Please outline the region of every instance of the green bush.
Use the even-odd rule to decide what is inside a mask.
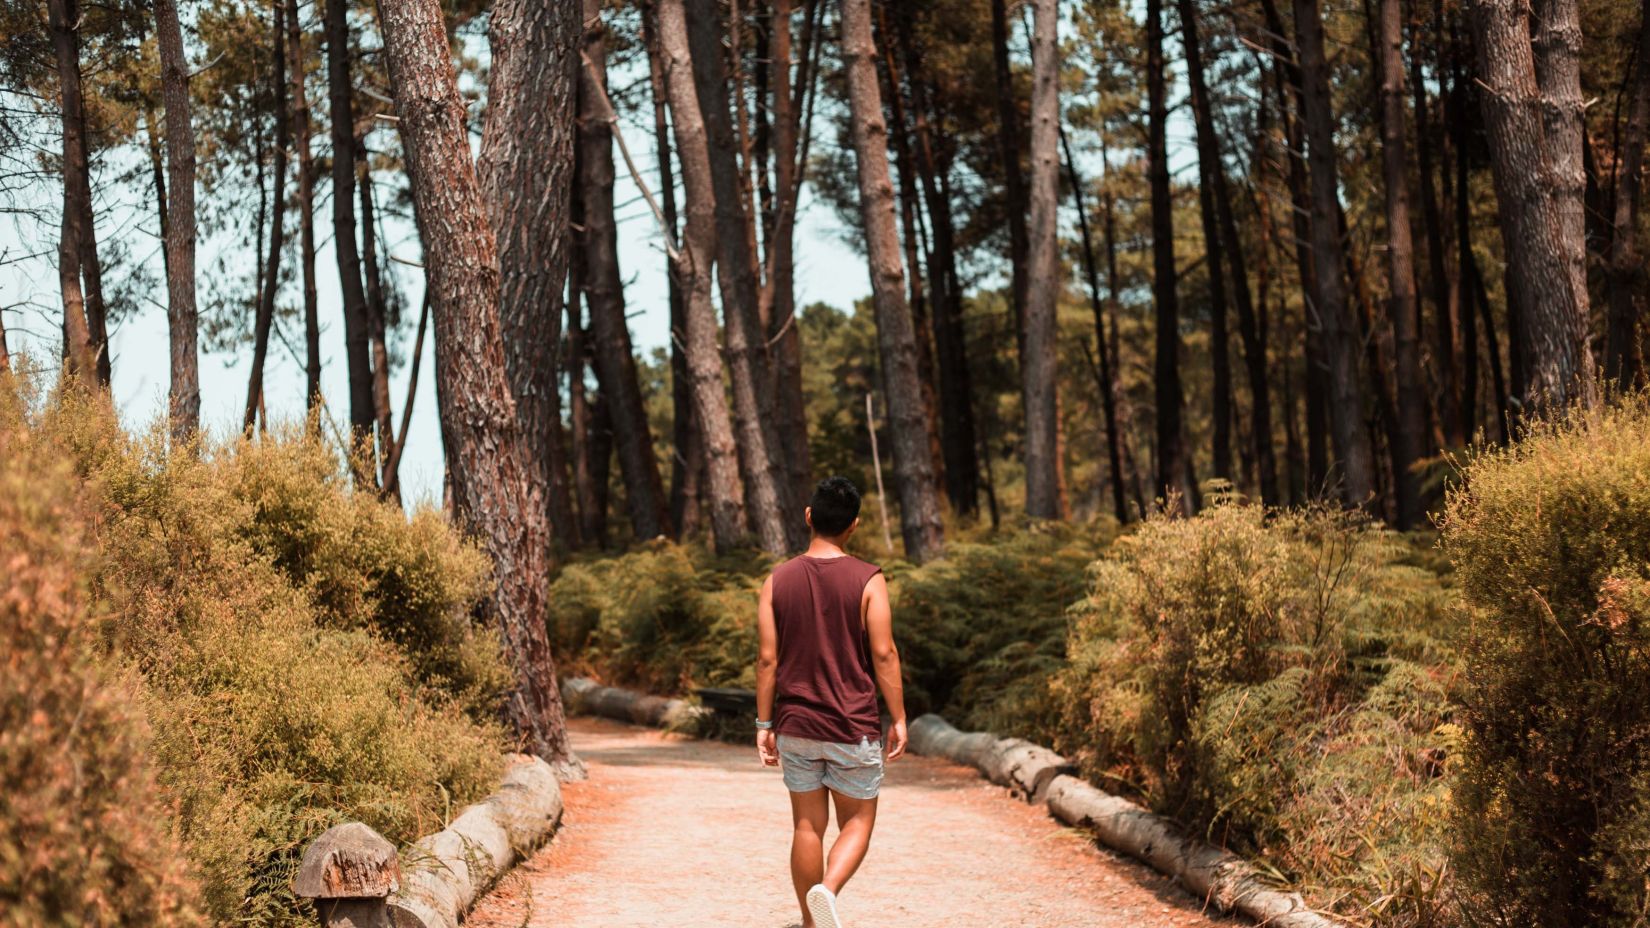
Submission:
[[[70,462],[84,481],[99,555],[88,584],[105,622],[105,658],[143,679],[142,707],[155,733],[148,754],[213,921],[272,925],[305,923],[288,886],[303,847],[323,829],[343,820],[360,819],[399,842],[440,828],[453,809],[492,790],[501,764],[496,695],[507,678],[495,640],[467,624],[483,586],[478,557],[427,513],[408,521],[391,507],[350,489],[338,464],[310,438],[297,434],[168,452],[159,434],[127,439],[105,404],[67,397],[30,416],[13,416],[21,442]]]
[[[770,562],[752,551],[716,559],[701,548],[657,539],[623,555],[576,562],[566,566],[551,584],[549,617],[552,647],[566,671],[591,673],[609,684],[630,685],[653,692],[680,693],[702,686],[753,686],[756,651],[756,597]]]
[[[1065,606],[1083,595],[1086,567],[1096,557],[1110,534],[1109,524],[1083,527],[1049,523],[1008,532],[992,540],[950,545],[946,559],[913,569],[890,568],[896,634],[906,678],[906,696],[909,712],[940,711],[957,725],[1034,737],[1046,735],[1054,721],[1047,696],[1048,678],[1064,663],[1066,642]]]
[[[1450,494],[1442,527],[1471,624],[1464,742],[1456,795],[1454,859],[1466,886],[1466,905],[1477,922],[1500,925],[1643,925],[1650,907],[1650,675],[1650,403],[1642,394],[1611,408],[1575,413],[1563,422],[1538,424],[1514,447],[1484,453],[1469,463],[1463,484]]]
[[[1327,512],[1269,513],[1257,507],[1224,502],[1191,519],[1157,517],[1118,541],[1092,569],[1090,594],[1072,608],[1067,666],[1051,685],[1062,718],[1055,743],[1110,788],[1135,792],[1154,807],[1275,868],[1282,877],[1330,893],[1344,910],[1378,912],[1395,924],[1419,923],[1435,915],[1437,874],[1441,871],[1444,781],[1453,736],[1449,664],[1444,587],[1403,538]]]
[[[200,923],[183,856],[167,826],[165,808],[146,754],[150,734],[141,713],[133,705],[141,685],[96,661],[95,626],[88,613],[83,579],[91,568],[75,479],[63,464],[18,442],[4,419],[17,420],[0,410],[0,562],[6,581],[0,589],[0,926],[192,925]],[[6,376],[0,374],[0,405],[17,401]]]

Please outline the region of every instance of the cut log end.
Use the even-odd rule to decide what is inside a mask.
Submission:
[[[382,898],[396,892],[399,886],[401,872],[395,847],[370,827],[357,821],[336,825],[324,833],[306,849],[292,889],[297,897],[317,900],[338,899]]]

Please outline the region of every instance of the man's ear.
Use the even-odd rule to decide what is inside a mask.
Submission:
[[[860,518],[856,516],[853,522],[852,522],[843,536],[845,539],[853,535],[857,530],[860,525]]]
[[[805,521],[811,529],[813,525],[811,512],[812,514],[811,506],[805,507],[804,514]]]

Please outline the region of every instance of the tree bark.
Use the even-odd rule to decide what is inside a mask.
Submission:
[[[772,97],[773,183],[773,218],[765,248],[768,318],[767,339],[773,344],[775,378],[788,481],[793,501],[806,500],[811,492],[812,476],[806,412],[802,389],[802,351],[794,288],[794,228],[804,166],[798,161],[799,138],[809,132],[807,100],[817,79],[817,69],[809,67],[817,40],[814,22],[821,0],[807,0],[804,12],[804,31],[794,90],[791,78],[792,41],[790,0],[773,0],[768,87]]]
[[[395,442],[393,418],[390,396],[390,364],[387,346],[388,302],[383,283],[377,250],[377,234],[372,176],[364,145],[358,145],[356,160],[360,170],[358,189],[360,198],[362,237],[362,262],[365,273],[368,333],[372,367],[372,381],[375,415],[377,465],[382,488],[382,467],[388,460]]]
[[[49,0],[48,21],[52,35],[61,96],[64,192],[59,249],[59,276],[63,305],[64,357],[70,369],[88,382],[98,369],[98,347],[94,341],[88,324],[85,294],[81,282],[84,242],[87,236],[82,228],[88,211],[80,204],[91,197],[86,176],[79,168],[86,163],[86,140],[79,57],[79,9],[74,0]]]
[[[1407,178],[1408,154],[1405,126],[1406,113],[1401,0],[1379,0],[1379,48],[1377,57],[1381,71],[1382,143],[1388,247],[1388,315],[1395,341],[1396,419],[1390,439],[1397,529],[1409,530],[1423,517],[1418,475],[1412,470],[1424,451],[1426,403],[1423,387],[1417,328],[1418,308]]]
[[[1311,216],[1310,229],[1316,284],[1316,308],[1324,356],[1328,365],[1328,420],[1340,466],[1340,488],[1344,504],[1364,507],[1374,498],[1375,472],[1371,443],[1365,425],[1357,327],[1348,305],[1343,274],[1344,256],[1339,232],[1339,208],[1334,125],[1321,14],[1314,0],[1293,0],[1301,74],[1302,119],[1307,137]]]
[[[1224,248],[1215,196],[1217,175],[1224,180],[1224,167],[1220,158],[1198,36],[1196,8],[1192,0],[1176,0],[1182,26],[1181,37],[1186,59],[1187,79],[1197,141],[1199,176],[1199,201],[1210,295],[1210,346],[1212,377],[1211,404],[1213,473],[1216,477],[1230,481],[1232,477],[1231,440],[1233,409],[1231,382],[1228,315]],[[1234,278],[1248,271],[1235,266],[1230,274]]]
[[[1146,12],[1148,104],[1148,142],[1147,153],[1154,263],[1155,341],[1154,383],[1155,387],[1157,464],[1154,492],[1165,504],[1178,500],[1178,509],[1189,514],[1192,508],[1190,489],[1185,483],[1189,470],[1182,420],[1184,401],[1180,372],[1180,339],[1171,189],[1166,147],[1166,125],[1167,117],[1162,0],[1147,0]]]
[[[1006,0],[991,0],[991,27],[998,127],[998,155],[1004,174],[1004,189],[1010,234],[1011,294],[1017,327],[1023,314],[1026,295],[1026,261],[1029,244],[1026,220],[1028,204],[1020,157],[1020,117],[1013,87],[1013,78],[1008,49],[1009,26],[1007,18]]]
[[[715,0],[686,0],[690,53],[700,115],[704,128],[716,237],[716,275],[721,293],[728,365],[731,374],[734,424],[738,434],[737,448],[745,486],[747,516],[762,548],[777,555],[806,545],[805,525],[791,499],[783,448],[774,439],[778,434],[774,389],[759,312],[755,271],[748,242],[752,233],[752,218],[746,211],[728,93],[729,78],[723,52],[723,34]],[[693,155],[679,144],[684,165]]]
[[[1455,195],[1453,206],[1457,254],[1455,303],[1461,328],[1461,372],[1458,392],[1462,435],[1470,442],[1477,432],[1479,351],[1476,315],[1473,302],[1473,278],[1468,272],[1475,264],[1472,248],[1469,184],[1470,174],[1467,131],[1468,90],[1467,80],[1462,71],[1462,63],[1467,54],[1460,33],[1461,14],[1458,10],[1450,23],[1450,87],[1446,115],[1454,157]],[[1497,407],[1504,405],[1505,395],[1498,387]]]
[[[739,476],[738,456],[724,388],[711,279],[717,236],[715,205],[705,127],[694,82],[683,0],[656,0],[654,34],[659,41],[661,70],[669,102],[686,203],[685,228],[672,268],[685,299],[682,328],[672,336],[681,341],[705,459],[706,485],[714,545],[718,551],[728,551],[743,541],[746,530],[745,504]]]
[[[1414,105],[1423,223],[1427,240],[1429,282],[1434,306],[1434,371],[1440,437],[1445,447],[1464,448],[1469,433],[1463,431],[1460,407],[1459,308],[1452,298],[1455,290],[1446,259],[1445,221],[1438,194],[1433,153],[1443,148],[1431,121],[1431,106],[1421,67],[1422,50],[1417,39],[1420,27],[1418,23],[1412,32],[1409,62],[1410,88]],[[1440,1],[1435,7],[1434,34],[1441,36],[1444,15]],[[1444,173],[1445,191],[1449,188],[1447,154],[1438,169]]]
[[[915,41],[910,4],[900,4],[895,12],[895,28],[912,93],[912,109],[916,135],[917,166],[932,231],[932,253],[928,256],[939,400],[945,412],[940,421],[947,496],[956,514],[976,517],[979,508],[980,470],[973,403],[972,377],[967,356],[961,287],[958,276],[954,226],[949,196],[942,194],[941,172],[930,127],[929,85]]]
[[[671,342],[670,354],[672,399],[672,473],[670,495],[670,519],[679,540],[696,535],[700,524],[701,477],[704,472],[704,457],[697,423],[689,369],[682,339],[686,329],[685,304],[679,278],[672,262],[667,268]],[[661,204],[667,236],[674,242],[678,231],[674,173],[671,164],[671,149],[667,116],[667,92],[654,24],[656,20],[651,2],[647,2],[642,13],[642,40],[648,59]]]
[[[457,89],[442,10],[436,0],[384,0],[379,6],[384,45],[417,213],[442,220],[422,222],[426,268],[435,318],[438,395],[456,516],[462,527],[480,536],[495,565],[496,583],[487,610],[500,627],[517,679],[506,708],[524,747],[570,774],[581,769],[571,752],[545,624],[548,532],[534,461],[517,418],[505,366],[503,338],[499,317],[499,275],[496,245],[468,145],[465,105]]]
[[[869,0],[842,0],[840,9],[842,32],[841,47],[846,70],[850,111],[850,133],[854,145],[861,216],[865,231],[879,346],[893,448],[896,488],[900,499],[902,535],[908,559],[919,564],[943,555],[944,540],[927,439],[929,432],[918,380],[914,329],[905,295],[886,146],[886,132],[876,70]]]
[[[579,183],[583,206],[584,293],[588,305],[595,366],[603,395],[610,402],[614,441],[624,482],[632,530],[639,541],[670,533],[669,514],[656,459],[627,324],[614,211],[613,125],[607,121],[602,103],[607,88],[606,29],[601,20],[603,0],[583,0],[585,26],[579,96]]]
[[[156,0],[157,44],[160,53],[167,156],[168,224],[166,235],[170,359],[169,422],[174,442],[186,442],[199,430],[200,394],[198,367],[198,326],[195,277],[196,219],[195,202],[195,145],[190,113],[189,74],[175,0]]]
[[[257,419],[263,398],[264,372],[279,285],[281,256],[284,246],[284,219],[286,200],[286,181],[291,132],[288,102],[285,5],[278,2],[274,4],[273,47],[274,72],[271,88],[275,103],[275,118],[273,200],[270,237],[263,281],[254,322],[254,346],[242,425],[243,432],[250,433]]]
[[[568,219],[572,187],[579,52],[582,30],[581,7],[575,3],[537,4],[524,0],[511,0],[494,5],[488,28],[492,62],[488,106],[478,167],[499,249],[500,309],[507,369],[523,434],[536,465],[533,477],[546,493],[553,537],[565,546],[576,534],[565,475],[567,471],[560,427],[560,395],[556,387],[563,297],[570,251]]]
[[[76,288],[81,294],[82,314],[94,364],[85,370],[94,370],[99,385],[108,387],[111,376],[105,304],[90,179],[90,154],[79,55],[79,21],[81,14],[78,2],[68,0],[60,10],[48,9],[48,21],[52,31],[56,66],[60,83],[61,120],[64,128],[62,149],[66,210],[72,210],[73,216],[65,218],[65,227],[72,225],[76,241],[73,262],[78,277]]]
[[[1057,309],[1064,278],[1060,266],[1057,229],[1059,104],[1058,89],[1057,0],[1036,0],[1032,44],[1033,74],[1031,107],[1029,219],[1022,361],[1022,400],[1025,416],[1026,509],[1032,518],[1057,519],[1062,516],[1059,487],[1057,368]]]
[[[1512,335],[1523,356],[1526,373],[1522,397],[1526,411],[1563,407],[1573,401],[1592,402],[1593,366],[1588,327],[1589,301],[1585,278],[1584,170],[1582,165],[1579,72],[1580,28],[1575,0],[1538,0],[1534,8],[1520,0],[1472,0],[1470,6],[1479,60],[1480,93],[1508,265],[1509,299],[1518,321]]]
[[[362,279],[362,269],[356,240],[355,189],[356,157],[348,0],[324,0],[331,150],[332,212],[334,251],[340,278],[350,402],[351,445],[371,444],[376,414],[370,359],[369,311]],[[376,480],[372,474],[359,475]]]
[[[293,110],[292,117],[298,166],[298,198],[300,233],[300,260],[303,291],[306,358],[306,412],[312,413],[322,399],[320,382],[321,370],[318,299],[315,262],[314,209],[313,183],[315,174],[310,145],[311,132],[306,84],[306,62],[297,0],[286,0],[286,25]]]
[[[1605,355],[1605,375],[1625,387],[1638,383],[1644,374],[1640,325],[1643,312],[1640,292],[1644,271],[1637,245],[1637,236],[1641,181],[1647,126],[1650,122],[1650,16],[1643,13],[1630,85],[1627,124],[1620,146],[1618,175],[1613,206],[1610,262],[1608,270],[1609,303]]]

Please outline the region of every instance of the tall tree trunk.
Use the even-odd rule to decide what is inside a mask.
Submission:
[[[1446,121],[1449,127],[1450,147],[1454,152],[1455,194],[1453,205],[1457,255],[1454,299],[1461,332],[1461,368],[1458,397],[1462,434],[1467,442],[1473,440],[1477,431],[1479,347],[1469,268],[1474,265],[1470,213],[1470,168],[1467,133],[1468,88],[1461,68],[1467,53],[1462,40],[1459,25],[1461,14],[1457,11],[1450,21],[1450,87],[1446,105]],[[1498,391],[1498,405],[1504,402],[1504,395]]]
[[[682,329],[672,335],[681,341],[705,459],[706,485],[713,539],[717,551],[727,551],[743,541],[747,526],[744,499],[739,476],[739,458],[727,405],[712,292],[712,270],[717,244],[716,209],[705,126],[694,81],[683,0],[656,0],[654,33],[659,43],[661,68],[669,102],[686,203],[685,226],[672,268],[685,299]]]
[[[199,429],[200,393],[198,369],[198,327],[195,278],[196,217],[195,210],[195,145],[190,113],[189,74],[175,0],[156,0],[157,43],[161,60],[162,96],[165,112],[168,177],[168,224],[166,239],[171,381],[169,395],[169,418],[172,438],[178,442],[188,441]]]
[[[292,115],[297,159],[298,198],[300,233],[300,260],[303,294],[306,359],[306,412],[312,412],[322,400],[318,297],[316,282],[313,185],[315,174],[310,145],[311,128],[306,85],[306,57],[304,50],[298,0],[285,0],[288,61],[291,83]]]
[[[716,232],[716,276],[720,288],[739,457],[746,491],[747,516],[763,550],[778,554],[805,546],[805,523],[790,499],[790,488],[776,426],[778,418],[758,304],[758,292],[749,244],[752,217],[745,211],[737,149],[728,96],[729,78],[723,52],[723,34],[715,0],[687,0],[688,39],[699,108],[704,127]],[[679,144],[684,165],[691,155]]]
[[[631,523],[636,539],[646,540],[670,533],[668,509],[661,481],[626,320],[614,214],[613,126],[606,120],[602,102],[607,88],[606,29],[601,19],[603,0],[583,0],[585,28],[579,90],[579,184],[583,208],[584,293],[589,309],[589,325],[596,370],[615,425],[612,432],[625,485]]]
[[[264,372],[280,279],[280,264],[284,243],[284,218],[286,199],[286,180],[291,132],[288,102],[285,5],[278,2],[274,5],[273,44],[274,73],[271,88],[275,103],[274,176],[270,240],[254,326],[254,347],[242,424],[243,432],[251,433],[263,400]]]
[[[324,0],[331,150],[332,212],[334,250],[340,279],[350,402],[351,445],[370,444],[376,418],[376,406],[373,393],[367,299],[363,285],[361,264],[356,239],[355,190],[355,135],[352,94],[353,90],[348,0]]]
[[[1156,439],[1157,465],[1154,493],[1165,502],[1178,499],[1179,510],[1190,513],[1192,506],[1190,488],[1186,482],[1189,466],[1182,421],[1184,398],[1180,374],[1179,311],[1173,225],[1173,206],[1166,146],[1167,107],[1166,102],[1163,15],[1162,0],[1148,0],[1146,9],[1148,106],[1148,141],[1147,154],[1154,258],[1155,346],[1154,380],[1156,403]]]
[[[88,382],[98,369],[98,350],[88,326],[86,302],[81,280],[85,234],[82,228],[88,211],[82,208],[81,201],[91,196],[85,175],[77,167],[87,162],[86,143],[80,72],[78,32],[80,16],[77,3],[72,0],[49,0],[48,10],[60,87],[62,116],[64,195],[59,246],[59,274],[63,305],[64,357],[70,369]]]
[[[1458,339],[1460,328],[1459,307],[1452,298],[1455,290],[1446,259],[1445,220],[1439,199],[1433,153],[1443,147],[1433,128],[1430,103],[1421,67],[1422,49],[1418,41],[1420,27],[1418,23],[1412,32],[1409,65],[1410,86],[1414,107],[1423,221],[1427,241],[1429,282],[1434,310],[1434,371],[1440,434],[1445,447],[1458,448],[1465,446],[1469,433],[1462,431]],[[1435,35],[1441,36],[1444,20],[1442,2],[1436,2],[1432,27]],[[1449,187],[1447,153],[1438,168],[1443,174],[1446,193]]]
[[[932,249],[928,263],[940,407],[946,411],[940,422],[947,496],[955,513],[965,516],[977,516],[980,485],[980,460],[978,455],[971,372],[967,356],[961,288],[958,277],[954,226],[949,195],[942,195],[941,172],[930,127],[928,85],[914,37],[911,5],[902,3],[895,11],[895,31],[906,66],[906,76],[911,88],[918,171],[932,231]]]
[[[444,220],[421,223],[435,320],[438,396],[455,510],[460,526],[480,536],[495,565],[495,584],[488,611],[499,626],[517,678],[506,707],[523,747],[574,775],[581,769],[570,748],[546,627],[548,529],[531,451],[516,415],[505,363],[499,304],[498,255],[484,200],[470,154],[464,102],[457,89],[443,14],[436,0],[384,0],[379,6],[385,51],[417,213]]]
[[[1072,187],[1082,242],[1082,259],[1094,322],[1096,342],[1098,387],[1102,405],[1114,516],[1121,525],[1129,521],[1117,418],[1117,408],[1114,377],[1107,342],[1104,306],[1098,279],[1097,263],[1084,198],[1084,182],[1078,172],[1067,138],[1062,128],[1060,138]]]
[[[1029,244],[1026,219],[1028,208],[1027,194],[1021,164],[1020,117],[1014,91],[1008,44],[1007,0],[991,0],[991,28],[998,124],[997,129],[998,155],[1004,175],[1004,188],[1010,233],[1011,293],[1017,326],[1024,311],[1027,284],[1026,265]]]
[[[573,185],[573,157],[582,14],[578,3],[537,4],[524,0],[506,0],[495,5],[488,24],[492,60],[488,105],[478,167],[499,247],[500,297],[499,317],[503,328],[506,366],[523,432],[537,468],[534,479],[545,489],[553,539],[566,546],[576,537],[561,430],[560,391],[556,388],[564,288],[570,252],[568,216]]]
[[[381,471],[390,456],[395,440],[390,394],[390,364],[387,346],[388,304],[377,253],[377,233],[372,175],[364,145],[358,143],[356,160],[360,170],[358,187],[360,199],[362,238],[362,260],[366,282],[368,336],[372,365],[372,382],[375,414],[377,465]]]
[[[1060,266],[1057,229],[1059,104],[1058,91],[1057,0],[1036,0],[1032,45],[1033,75],[1031,107],[1029,221],[1021,380],[1025,427],[1026,509],[1032,518],[1055,519],[1062,517],[1059,488],[1057,369],[1057,307],[1064,278]]]
[[[1609,298],[1605,358],[1605,375],[1623,385],[1634,385],[1644,375],[1640,323],[1642,312],[1640,292],[1644,271],[1637,245],[1640,186],[1647,127],[1650,122],[1650,14],[1642,14],[1639,36],[1630,86],[1627,125],[1619,150],[1619,170],[1613,206],[1609,283]]]
[[[1382,141],[1388,245],[1388,315],[1395,340],[1396,420],[1390,439],[1394,486],[1396,527],[1403,531],[1414,527],[1423,516],[1418,477],[1413,468],[1424,451],[1426,401],[1423,389],[1417,326],[1418,311],[1407,177],[1408,159],[1405,125],[1406,113],[1401,0],[1379,0],[1379,64],[1381,71]]]
[[[597,443],[592,437],[599,427],[595,423],[595,407],[606,407],[599,389],[593,401],[586,383],[585,370],[591,352],[582,315],[581,295],[585,288],[584,248],[576,247],[569,262],[566,330],[567,356],[564,366],[567,373],[572,474],[578,522],[578,536],[581,546],[605,548],[608,507],[605,459],[598,465]],[[575,226],[582,225],[584,217],[580,193],[574,192],[571,219]],[[610,452],[610,445],[601,445],[604,451]],[[575,243],[582,237],[575,232]]]
[[[850,112],[850,134],[854,144],[861,217],[865,231],[882,372],[885,384],[894,459],[895,481],[900,501],[902,534],[908,559],[920,564],[944,554],[943,531],[927,442],[929,431],[917,373],[914,328],[905,295],[886,145],[886,132],[876,70],[869,0],[841,0],[842,54],[846,71]]]
[[[1482,107],[1489,144],[1511,289],[1509,301],[1519,323],[1512,333],[1528,374],[1522,397],[1526,410],[1565,406],[1573,400],[1592,401],[1593,365],[1588,326],[1589,300],[1585,277],[1584,169],[1582,163],[1579,52],[1581,33],[1576,0],[1538,0],[1533,6],[1520,0],[1472,0],[1470,6],[1478,51]]]
[[[794,229],[804,166],[799,160],[799,140],[809,132],[810,98],[818,76],[810,58],[817,58],[818,32],[815,23],[822,0],[807,0],[804,11],[804,29],[795,83],[791,79],[792,40],[790,0],[773,0],[768,88],[772,98],[773,216],[763,254],[767,264],[764,279],[768,292],[764,301],[769,308],[766,338],[773,346],[780,433],[786,453],[787,478],[793,502],[807,499],[811,491],[812,475],[805,403],[802,390],[802,361],[800,329],[795,320],[794,263]]]
[[[1311,238],[1316,280],[1316,305],[1324,356],[1328,364],[1328,419],[1340,466],[1341,496],[1348,506],[1364,506],[1371,502],[1375,489],[1375,469],[1371,445],[1365,424],[1357,326],[1348,307],[1343,270],[1344,258],[1339,230],[1339,207],[1334,126],[1321,13],[1314,0],[1293,0],[1301,74],[1302,119],[1307,137],[1311,216]]]
[[[1233,409],[1231,382],[1227,297],[1224,268],[1224,250],[1215,198],[1216,175],[1224,176],[1203,67],[1201,43],[1198,38],[1196,10],[1192,0],[1176,0],[1182,24],[1181,36],[1186,58],[1187,75],[1197,141],[1199,176],[1199,201],[1210,295],[1210,347],[1212,374],[1211,404],[1213,473],[1216,477],[1230,481],[1232,477],[1231,440]],[[1236,269],[1233,275],[1247,273],[1242,269]]]
[[[683,337],[686,330],[685,304],[679,278],[672,263],[667,269],[671,340],[672,428],[672,473],[670,495],[670,519],[679,540],[697,534],[700,523],[701,480],[705,467]],[[671,164],[671,149],[667,116],[667,93],[655,28],[655,18],[652,2],[644,3],[642,18],[642,37],[649,64],[649,76],[654,118],[654,138],[658,164],[660,197],[667,235],[674,242],[678,229],[674,174]]]

